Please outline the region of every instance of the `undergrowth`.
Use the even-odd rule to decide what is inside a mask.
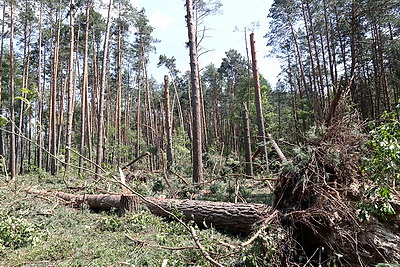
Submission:
[[[378,124],[371,124],[370,138],[366,145],[370,155],[363,158],[362,171],[372,183],[366,184],[362,187],[364,194],[360,206],[360,215],[362,219],[367,220],[370,215],[375,216],[386,221],[388,216],[396,214],[395,210],[390,202],[395,191],[396,186],[400,184],[400,122],[395,112],[385,112],[382,116],[382,123]],[[400,104],[398,108],[400,109]]]
[[[128,214],[119,218],[116,211],[94,212],[85,205],[81,205],[78,209],[66,205],[52,196],[41,196],[26,193],[23,189],[30,188],[37,190],[67,190],[62,176],[56,177],[37,172],[18,177],[13,183],[0,185],[0,266],[160,266],[167,261],[167,266],[211,266],[195,246],[192,236],[182,224],[157,217],[144,209],[135,214]],[[217,231],[213,229],[200,229],[192,223],[207,252],[220,262],[228,266],[258,266],[272,257],[275,251],[266,251],[261,239],[257,240],[250,246],[242,248],[239,246],[247,237]],[[77,176],[77,178],[68,177],[69,188],[79,194],[96,192],[96,187]],[[231,199],[232,193],[228,181],[216,182],[215,191],[208,197]],[[162,186],[159,191],[152,191],[155,179],[137,185],[146,195],[157,195],[169,192],[168,188]],[[101,186],[112,191],[121,190],[116,185],[106,181]],[[247,197],[251,196],[242,188],[241,193]],[[216,188],[218,187],[224,188],[220,193]],[[171,179],[175,185],[180,181]],[[163,185],[162,179],[159,184]]]

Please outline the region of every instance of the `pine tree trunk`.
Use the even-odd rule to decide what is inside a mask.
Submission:
[[[60,38],[61,22],[61,10],[59,10],[57,14],[57,22],[56,40],[54,45],[53,64],[52,76],[51,81],[50,104],[50,117],[49,140],[49,146],[50,156],[49,154],[50,171],[52,175],[55,175],[57,171],[56,159],[55,158],[57,154],[57,137],[56,116],[56,112],[57,90],[58,71],[59,49]]]
[[[36,147],[36,165],[41,171],[43,162],[42,159],[43,136],[42,133],[43,129],[42,128],[42,119],[44,94],[41,81],[42,69],[42,35],[43,37],[42,30],[42,1],[40,1],[39,29],[38,52],[38,57],[37,80],[37,88],[38,92],[37,109],[37,113],[38,127],[36,128],[37,138],[38,147]]]
[[[66,136],[65,159],[65,170],[68,171],[70,162],[70,151],[72,144],[72,130],[73,122],[74,102],[73,97],[74,99],[74,93],[75,89],[74,84],[74,39],[74,30],[75,32],[74,23],[74,11],[75,5],[74,0],[70,0],[70,8],[69,12],[70,16],[70,26],[69,55],[69,67],[68,74],[69,72],[68,83],[68,87],[67,110],[67,123]]]
[[[123,42],[122,31],[122,27],[120,24],[118,27],[118,41],[117,64],[117,81],[116,87],[117,85],[116,107],[116,120],[115,120],[117,132],[117,139],[116,137],[117,145],[117,151],[116,155],[117,161],[117,166],[120,166],[121,160],[121,155],[120,150],[121,152],[122,138],[122,114],[121,110],[122,102],[122,70],[123,66],[122,61],[122,46]],[[121,3],[119,3],[118,8],[119,9],[118,14],[120,14],[121,10]]]
[[[0,56],[0,62],[3,62],[4,44],[4,38],[5,32],[4,34],[5,24],[5,16],[6,4],[7,3],[3,2],[2,17],[2,22],[1,37]],[[4,147],[3,132],[4,131],[0,130],[0,155],[3,156],[4,154]],[[0,114],[2,114],[2,84],[0,81]],[[3,64],[0,64],[0,78],[2,77],[3,69]]]
[[[200,183],[203,178],[202,146],[202,126],[200,84],[198,73],[198,58],[196,44],[196,35],[193,18],[193,9],[191,0],[186,0],[186,9],[187,13],[186,17],[188,30],[189,47],[190,55],[191,81],[192,93],[192,108],[193,112],[192,125],[192,153],[193,175],[193,183]]]
[[[108,10],[107,22],[106,31],[103,50],[103,55],[102,72],[100,89],[99,98],[98,111],[99,109],[98,116],[98,128],[97,135],[98,133],[97,144],[97,148],[96,169],[96,179],[99,179],[101,174],[101,165],[103,161],[103,149],[104,115],[104,102],[106,82],[106,72],[107,68],[108,50],[109,40],[110,26],[111,12],[113,0],[110,0]]]
[[[166,148],[167,156],[167,169],[168,169],[172,166],[173,162],[173,158],[172,135],[172,127],[170,109],[170,101],[169,86],[169,82],[168,77],[166,74],[164,77],[164,86],[165,106],[165,123],[167,142],[167,150]]]
[[[247,107],[245,103],[244,108],[244,109],[242,113],[243,119],[243,125],[244,125],[243,129],[244,133],[245,153],[245,157],[246,161],[245,165],[246,173],[247,178],[252,178],[253,176],[253,165],[252,161],[251,142],[250,130],[249,121],[249,117]]]
[[[14,102],[15,88],[15,84],[14,77],[15,79],[14,70],[14,0],[11,0],[10,3],[10,57],[10,109],[11,125],[10,148],[10,170],[12,179],[17,177],[16,154],[16,149],[15,126],[15,117]]]
[[[273,213],[272,207],[264,204],[250,203],[237,203],[204,201],[194,200],[164,199],[149,197],[145,197],[145,201],[134,195],[112,195],[108,194],[100,195],[77,195],[60,192],[55,194],[59,197],[76,205],[84,203],[94,209],[103,210],[109,210],[113,208],[124,209],[120,214],[127,212],[136,212],[140,205],[147,207],[153,214],[164,217],[169,217],[176,211],[180,212],[184,217],[185,220],[191,220],[201,226],[214,227],[218,229],[225,229],[233,232],[248,233],[254,230],[254,227],[264,219]]]
[[[260,89],[260,84],[258,70],[256,55],[256,50],[255,46],[254,33],[251,33],[250,35],[251,53],[252,57],[253,77],[254,81],[255,99],[255,103],[257,116],[258,134],[259,141],[261,144],[261,148],[260,146],[261,153],[266,161],[266,167],[267,173],[269,170],[269,165],[267,152],[266,145],[266,140],[264,122],[262,105],[262,101]]]
[[[86,129],[86,122],[88,119],[87,115],[88,105],[88,54],[89,32],[90,12],[91,4],[91,0],[88,0],[86,4],[86,19],[84,49],[83,75],[83,82],[81,92],[81,136],[80,145],[79,168],[79,174],[83,173],[82,172],[84,155],[85,155],[85,139],[87,134]]]
[[[304,22],[306,32],[306,36],[308,48],[308,52],[311,66],[310,83],[311,85],[312,83],[313,92],[313,96],[314,96],[313,100],[314,118],[314,122],[316,126],[321,120],[321,113],[319,97],[318,88],[317,75],[313,52],[310,35],[311,35],[310,31],[310,27],[312,27],[308,24],[311,22],[307,19],[306,9],[304,5],[302,3],[302,11]]]

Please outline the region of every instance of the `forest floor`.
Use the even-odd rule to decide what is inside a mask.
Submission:
[[[14,182],[10,183],[0,179],[0,266],[209,266],[209,262],[203,257],[201,251],[196,248],[192,236],[183,225],[173,221],[168,221],[152,214],[148,210],[143,210],[136,214],[128,214],[118,218],[116,210],[104,212],[95,212],[85,206],[81,206],[77,209],[66,205],[59,199],[49,196],[41,196],[27,193],[24,189],[45,190],[57,190],[68,191],[61,177],[55,177],[42,173],[37,173],[18,177]],[[249,266],[262,253],[256,243],[244,249],[235,249],[249,237],[217,231],[211,228],[201,230],[195,225],[196,232],[207,252],[227,266]],[[207,195],[202,196],[203,199],[225,201],[232,200],[232,187],[227,183],[219,181],[214,182]],[[266,194],[265,184],[261,182],[251,190],[241,189],[241,195],[249,201],[270,202],[270,195]],[[146,192],[153,195],[163,193],[163,188],[157,188],[158,183],[156,179],[143,187],[151,188]],[[81,186],[86,183],[81,179],[77,179],[68,183]],[[97,190],[89,187],[76,193],[90,193]]]

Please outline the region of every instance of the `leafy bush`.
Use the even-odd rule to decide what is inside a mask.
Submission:
[[[7,246],[14,249],[30,245],[36,245],[40,240],[46,236],[45,233],[40,230],[40,228],[24,219],[0,213],[0,255]]]
[[[115,232],[119,231],[123,229],[123,223],[121,219],[117,217],[113,216],[106,216],[104,217],[98,221],[98,229],[102,231],[106,231]]]
[[[391,113],[385,112],[382,117],[385,122],[378,126],[372,125],[371,136],[370,140],[367,144],[367,148],[371,151],[371,156],[365,159],[363,163],[362,170],[373,181],[373,185],[365,189],[364,199],[360,205],[360,215],[362,219],[366,219],[369,214],[373,215],[385,220],[387,215],[396,214],[390,203],[392,196],[393,189],[400,180],[400,122],[395,113]]]

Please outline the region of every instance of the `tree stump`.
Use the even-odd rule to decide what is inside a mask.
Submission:
[[[141,202],[142,202],[140,198],[138,196],[134,195],[126,195],[122,194],[121,196],[120,203],[118,211],[118,216],[122,216],[127,213],[136,213],[140,208]]]

